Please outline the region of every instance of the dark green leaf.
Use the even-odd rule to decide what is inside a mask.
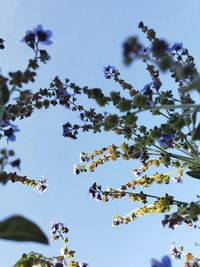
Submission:
[[[200,140],[200,122],[197,128],[196,128],[193,134],[192,139],[195,140]]]
[[[200,179],[200,170],[198,171],[188,171],[186,174],[194,178],[199,179]]]
[[[1,239],[5,239],[17,241],[28,241],[37,242],[45,244],[48,244],[48,240],[46,236],[42,231],[36,224],[29,220],[21,216],[13,216],[1,222],[0,223],[0,237]]]

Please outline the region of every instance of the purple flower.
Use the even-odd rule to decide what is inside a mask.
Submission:
[[[170,249],[170,255],[174,257],[176,259],[180,259],[181,257],[182,252],[176,248],[175,243],[173,243],[172,247]]]
[[[181,43],[177,43],[179,42],[175,43],[170,47],[168,48],[168,52],[171,53],[174,51],[184,50],[183,49],[183,44]]]
[[[161,262],[158,261],[154,259],[151,260],[151,267],[172,267],[171,262],[171,260],[169,256],[165,255],[162,259]]]
[[[64,223],[58,222],[51,222],[50,225],[50,233],[53,235],[57,234],[56,233],[59,229],[64,227]]]
[[[112,226],[118,228],[119,228],[121,224],[123,224],[122,218],[118,216],[117,216],[113,219]]]
[[[14,141],[16,140],[16,136],[15,133],[20,131],[18,127],[17,126],[12,124],[8,121],[2,121],[1,126],[4,129],[0,129],[4,131],[4,136],[8,137],[7,138],[7,141]]]
[[[148,47],[143,47],[145,46],[141,47],[140,52],[140,54],[144,56],[149,55],[149,54],[151,51],[152,50]]]
[[[77,167],[75,163],[73,166],[73,174],[78,175],[80,172],[80,170],[78,166]]]
[[[22,40],[22,41],[27,43],[28,44],[32,47],[34,47],[34,43],[37,42],[39,42],[44,45],[51,45],[52,43],[53,42],[49,39],[52,37],[52,31],[48,30],[44,30],[42,25],[38,25],[38,26],[31,31],[32,30],[27,31],[25,36]]]
[[[140,90],[141,95],[142,94],[149,95],[153,95],[152,94],[151,86],[153,85],[153,82],[151,82],[147,84]]]
[[[62,100],[66,97],[70,98],[71,96],[75,96],[75,94],[71,94],[68,92],[67,91],[67,87],[63,85],[61,85],[60,88],[55,90],[56,91],[57,99],[58,99]]]
[[[42,44],[47,45],[51,45],[52,43],[53,42],[49,39],[52,37],[52,31],[48,30],[44,30],[42,25],[38,25],[35,29],[34,27],[33,33],[34,32],[36,36],[37,34],[38,39]]]
[[[155,88],[157,91],[161,86],[162,84],[159,79],[154,81],[153,81],[145,85],[140,91],[141,94],[147,95],[151,97],[153,93],[151,88]]]
[[[90,198],[98,200],[102,200],[101,194],[102,190],[101,185],[97,185],[96,182],[94,183],[93,184],[89,189],[89,192],[88,192],[90,196]]]
[[[37,184],[34,189],[38,192],[41,193],[46,192],[47,186],[48,188],[48,184],[47,181],[48,183],[47,179],[43,179],[45,180],[38,181]]]
[[[71,131],[71,124],[67,123],[64,125],[63,126],[63,136],[65,137],[69,135]]]
[[[140,91],[141,94],[148,96],[149,101],[148,101],[147,105],[151,106],[155,106],[155,102],[153,100],[153,92],[152,88],[154,88],[158,91],[162,84],[159,79],[156,80],[151,82],[145,85]]]
[[[120,74],[119,70],[115,67],[110,65],[107,65],[109,66],[103,68],[104,74],[107,80],[108,79],[109,79],[113,76],[119,76]]]
[[[85,117],[84,113],[80,113],[79,117],[81,121],[85,121]]]
[[[90,159],[89,160],[88,156],[85,152],[81,152],[79,157],[80,161],[80,163],[88,162]]]
[[[133,173],[136,178],[139,178],[143,172],[141,169],[136,169],[132,171],[134,172]]]
[[[168,148],[172,147],[173,143],[173,140],[175,136],[175,134],[161,134],[159,138],[156,139],[158,143],[162,146],[166,148]]]
[[[96,191],[93,187],[93,186],[89,188],[89,194],[92,199],[96,198]]]

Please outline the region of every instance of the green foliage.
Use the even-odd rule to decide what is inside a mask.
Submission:
[[[0,238],[3,239],[18,241],[28,241],[37,242],[39,243],[48,244],[48,240],[46,236],[42,231],[36,224],[29,220],[21,216],[13,216],[1,222],[0,223]]]

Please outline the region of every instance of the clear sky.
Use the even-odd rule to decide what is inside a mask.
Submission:
[[[21,214],[38,223],[47,234],[50,221],[63,221],[70,230],[69,236],[71,248],[77,251],[77,259],[87,262],[93,267],[150,266],[151,257],[159,259],[168,252],[174,240],[180,245],[184,245],[188,249],[192,248],[198,255],[199,249],[194,246],[195,241],[199,242],[196,232],[184,226],[176,230],[164,229],[160,223],[162,216],[146,216],[129,225],[116,229],[111,226],[112,216],[116,214],[124,215],[134,208],[132,204],[124,200],[104,204],[90,199],[87,192],[90,185],[95,181],[105,186],[118,186],[132,177],[131,169],[139,164],[132,162],[118,162],[110,163],[99,168],[95,173],[74,176],[72,172],[73,164],[79,162],[79,152],[84,151],[90,152],[102,146],[114,143],[119,144],[121,140],[110,134],[95,135],[91,134],[83,135],[76,141],[68,140],[62,137],[62,124],[69,120],[77,120],[76,115],[63,108],[52,108],[46,111],[35,112],[31,118],[16,122],[21,130],[15,143],[10,143],[9,147],[15,149],[22,162],[20,174],[31,178],[40,179],[43,174],[49,181],[49,187],[46,193],[39,195],[31,189],[20,184],[10,184],[0,187],[1,193],[1,220],[13,214]],[[157,31],[158,35],[171,42],[182,41],[195,57],[198,66],[200,58],[199,50],[200,36],[199,18],[200,2],[196,0],[189,1],[185,0],[167,1],[103,0],[99,1],[95,0],[0,0],[0,36],[6,40],[6,49],[0,53],[1,70],[2,74],[22,68],[26,65],[26,60],[32,56],[30,49],[20,42],[26,31],[41,23],[45,29],[51,29],[53,33],[53,44],[48,50],[52,58],[49,64],[42,66],[39,70],[37,81],[34,85],[27,85],[26,89],[30,88],[34,91],[46,87],[57,73],[61,78],[68,78],[81,86],[85,85],[102,88],[107,92],[119,88],[111,81],[105,80],[102,70],[103,66],[110,64],[116,66],[121,72],[123,77],[134,84],[138,88],[142,88],[149,80],[143,65],[138,64],[127,69],[122,62],[122,43],[129,35],[139,35],[143,41],[144,37],[137,28],[138,22],[142,20]],[[49,246],[45,246],[32,243],[17,243],[0,240],[0,267],[10,267],[24,252],[35,251],[51,256],[59,253],[59,244],[54,243]],[[176,191],[176,195],[181,199],[188,199],[197,192],[195,180],[192,185],[187,179],[181,186],[176,184],[166,187],[154,186],[151,192],[158,194]],[[166,84],[171,90],[174,85],[170,80],[166,80]],[[84,101],[84,105],[95,106],[92,102]],[[176,262],[173,266],[181,266]],[[147,120],[143,117],[145,125]]]

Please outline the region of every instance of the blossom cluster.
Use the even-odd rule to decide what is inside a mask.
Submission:
[[[52,239],[53,241],[57,240],[61,240],[63,244],[63,245],[61,249],[60,255],[56,256],[47,257],[42,254],[34,252],[31,252],[27,254],[24,254],[14,266],[14,267],[25,266],[35,266],[35,265],[43,267],[74,267],[89,267],[89,264],[84,262],[79,262],[74,260],[75,255],[75,251],[69,249],[68,244],[68,239],[66,235],[69,231],[69,229],[61,222],[51,222],[50,225],[50,234],[52,235]]]
[[[31,48],[34,48],[34,44],[40,43],[44,45],[51,45],[52,43],[53,42],[49,39],[52,37],[52,31],[48,30],[44,30],[42,25],[38,25],[37,27],[32,30],[27,31],[25,36],[22,40],[22,41],[27,43]]]
[[[20,131],[18,127],[15,125],[14,125],[8,121],[6,121],[2,120],[1,125],[0,131],[3,132],[4,136],[7,137],[7,141],[14,141],[16,140],[16,136],[15,134]]]
[[[32,179],[27,178],[27,176],[23,176],[19,175],[15,172],[12,172],[8,173],[4,171],[3,170],[0,174],[0,182],[4,184],[10,181],[13,183],[19,182],[23,184],[24,185],[30,186],[36,191],[39,193],[41,193],[45,192],[48,186],[48,182],[47,179],[38,180]],[[15,162],[15,161],[10,164],[15,165],[17,165],[14,167],[18,166],[19,163],[18,162],[20,160],[16,160],[17,162]],[[43,175],[42,178],[44,178]]]
[[[50,232],[52,236],[52,241],[59,240],[59,239],[63,241],[63,246],[61,249],[61,255],[62,256],[54,257],[54,264],[55,262],[61,264],[63,265],[61,266],[76,267],[89,267],[88,263],[78,262],[73,260],[73,259],[75,255],[75,251],[69,249],[68,244],[68,239],[65,235],[69,232],[69,229],[61,222],[52,222],[50,225]]]
[[[145,204],[147,194],[131,192],[126,192],[127,188],[135,189],[135,186],[147,187],[155,183],[162,184],[168,184],[172,178],[175,182],[181,182],[185,172],[192,177],[198,178],[199,166],[199,151],[197,142],[200,130],[197,124],[197,114],[200,108],[200,105],[191,98],[190,92],[194,85],[198,86],[197,81],[199,76],[193,58],[187,49],[183,48],[182,43],[175,43],[171,46],[164,40],[158,38],[155,31],[149,28],[140,22],[139,27],[147,36],[150,41],[150,48],[144,48],[135,36],[130,38],[124,43],[124,59],[126,64],[129,64],[137,58],[142,59],[151,78],[151,81],[145,85],[141,90],[137,90],[133,85],[128,84],[120,78],[120,73],[116,67],[110,65],[104,68],[104,73],[107,79],[112,78],[121,85],[123,89],[128,91],[130,97],[126,98],[121,96],[120,92],[112,91],[109,96],[104,95],[101,89],[96,90],[88,89],[83,92],[90,98],[94,98],[99,105],[112,104],[120,111],[114,114],[110,114],[101,122],[102,126],[105,131],[112,131],[118,135],[122,136],[130,141],[117,146],[113,144],[106,148],[100,149],[101,153],[97,155],[94,153],[90,154],[85,152],[81,154],[81,160],[83,164],[74,166],[74,173],[77,174],[88,170],[93,172],[95,168],[103,164],[108,161],[120,158],[125,160],[136,159],[142,163],[142,167],[138,169],[134,169],[134,174],[138,179],[133,179],[116,190],[109,187],[110,188],[103,192],[101,187],[95,183],[90,187],[89,192],[91,197],[99,200],[108,201],[110,197],[115,200],[129,194],[129,199],[133,201],[143,200]],[[177,205],[177,211],[163,221],[163,226],[168,224],[171,229],[185,221],[190,226],[191,221],[195,221],[195,216],[191,215],[191,205],[180,201],[170,200],[168,204],[165,202],[168,196],[158,198],[154,195],[150,197],[157,198],[154,204],[137,209],[137,215],[152,212],[168,212],[171,205]],[[162,124],[149,128],[139,123],[139,113],[149,110],[152,116],[159,116],[162,120]],[[159,69],[163,71],[169,70],[173,79],[177,84],[177,93],[172,92],[172,90],[163,90],[163,85],[160,78],[160,73]],[[159,167],[162,163],[167,168],[171,167],[175,169],[165,174],[157,173],[151,175],[146,175],[140,176],[151,166]],[[117,224],[125,219],[119,216]],[[94,121],[94,117],[87,120]],[[198,208],[195,215],[199,214]],[[181,212],[182,208],[186,213]],[[99,159],[94,159],[98,155]],[[131,213],[135,219],[135,214]],[[172,177],[173,173],[176,177]],[[198,203],[194,206],[198,207]]]

